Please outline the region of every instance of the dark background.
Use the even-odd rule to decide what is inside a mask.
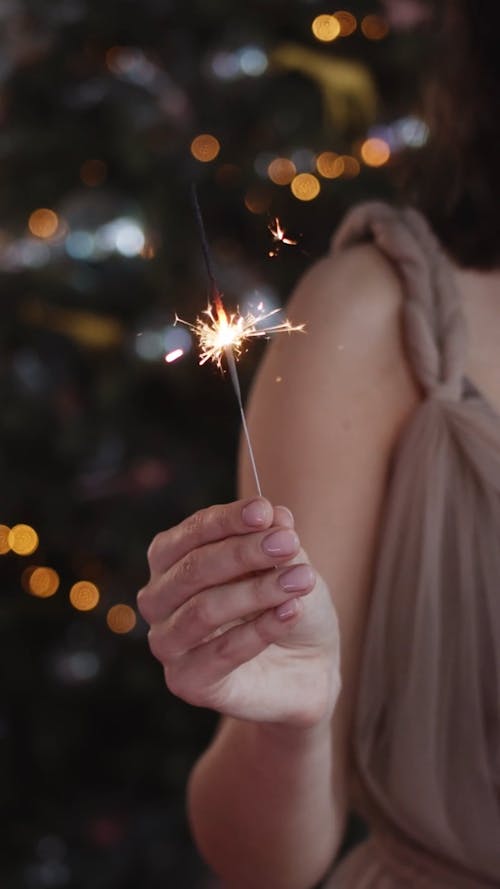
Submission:
[[[199,367],[194,349],[169,365],[163,359],[186,332],[173,324],[176,313],[191,321],[207,306],[207,281],[189,194],[191,183],[197,183],[219,283],[228,305],[245,310],[262,299],[268,309],[282,304],[305,267],[326,250],[332,231],[346,209],[360,199],[393,196],[394,175],[405,151],[417,152],[426,132],[416,120],[425,36],[413,24],[418,15],[413,0],[396,0],[401,26],[376,41],[363,33],[360,22],[369,14],[384,15],[374,2],[350,1],[345,8],[357,17],[357,30],[328,44],[317,41],[310,30],[315,16],[336,10],[314,0],[269,0],[242,5],[228,0],[0,0],[0,524],[5,525],[1,559],[0,650],[2,693],[0,702],[1,886],[6,889],[208,887],[211,882],[190,843],[184,815],[184,790],[189,768],[214,729],[214,716],[177,701],[165,688],[161,668],[149,654],[142,619],[129,633],[112,632],[107,623],[108,608],[119,603],[135,607],[135,593],[147,581],[146,549],[153,535],[198,508],[232,498],[239,418],[232,386],[213,365]],[[267,166],[275,156],[293,158],[298,172],[314,172],[322,188],[317,198],[305,203],[267,177]],[[326,150],[357,158],[360,172],[328,180],[315,171],[315,156]],[[61,578],[57,594],[44,599],[28,592],[32,566],[51,566]],[[393,151],[389,163],[374,169],[361,160],[361,144],[369,136],[383,135]],[[29,556],[10,551],[7,534],[19,522],[35,528],[40,546]],[[75,609],[68,598],[73,583],[91,580],[100,590],[99,604],[87,613]],[[213,162],[199,162],[191,155],[191,140],[200,133],[214,134],[222,147]],[[268,226],[276,214],[298,244],[269,257],[272,241]],[[263,347],[255,342],[239,364],[243,392],[247,390]],[[29,232],[33,212],[41,207],[57,213],[55,233]]]

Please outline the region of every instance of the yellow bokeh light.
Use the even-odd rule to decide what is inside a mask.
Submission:
[[[194,138],[191,144],[191,152],[195,159],[201,162],[209,162],[215,159],[218,155],[220,151],[220,144],[217,138],[209,134],[200,134]]]
[[[343,174],[342,174],[344,178],[354,178],[359,175],[360,171],[360,166],[359,162],[355,157],[348,155],[342,155],[341,159],[343,163]]]
[[[389,159],[391,154],[389,145],[383,139],[377,138],[369,138],[362,143],[360,151],[362,159],[366,165],[373,167],[379,167],[384,165]]]
[[[38,548],[39,540],[37,533],[31,526],[23,524],[18,524],[13,527],[8,534],[7,540],[10,547],[17,555],[30,555]]]
[[[342,176],[344,169],[344,161],[339,155],[333,152],[325,151],[320,154],[316,159],[316,167],[319,173],[325,178],[333,179]]]
[[[100,594],[96,585],[89,581],[79,581],[72,586],[69,595],[70,601],[74,608],[81,611],[89,611],[96,607],[100,598]]]
[[[30,593],[35,596],[41,598],[47,598],[53,596],[58,590],[60,583],[59,575],[53,568],[39,566],[29,570],[29,576],[26,577],[26,584]]]
[[[380,16],[375,14],[369,14],[364,17],[361,22],[361,31],[366,38],[375,41],[380,40],[387,36],[389,29],[387,21]]]
[[[293,180],[291,184],[291,189],[293,194],[298,200],[305,201],[310,201],[317,197],[321,188],[319,181],[313,174],[307,173],[299,173]]]
[[[124,634],[133,630],[136,625],[137,620],[135,611],[130,606],[122,604],[118,604],[111,607],[108,612],[106,618],[107,624],[111,631],[118,634]]]
[[[59,219],[57,215],[53,210],[45,208],[39,208],[31,213],[28,222],[28,226],[31,233],[35,236],[42,239],[51,238],[57,231],[59,224]]]
[[[80,166],[80,177],[82,182],[89,187],[96,187],[102,184],[106,180],[107,174],[107,166],[105,162],[99,159],[88,159]]]
[[[0,555],[10,552],[11,546],[10,548],[9,539],[10,527],[4,525],[0,525]]]
[[[311,25],[311,29],[313,34],[319,41],[328,42],[335,40],[341,33],[341,27],[340,23],[334,15],[322,14],[315,17]]]
[[[350,36],[357,29],[357,21],[355,16],[351,13],[347,11],[342,10],[337,12],[333,15],[339,26],[339,35],[342,37]]]
[[[272,182],[278,185],[283,186],[289,185],[295,176],[297,171],[294,163],[289,159],[281,157],[277,157],[271,161],[268,167],[268,175]]]

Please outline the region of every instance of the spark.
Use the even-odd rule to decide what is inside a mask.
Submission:
[[[165,355],[165,360],[167,363],[171,363],[175,361],[179,358],[184,354],[184,349],[178,348],[170,352]]]
[[[213,300],[202,313],[205,317],[198,317],[193,325],[176,315],[175,322],[184,324],[192,331],[198,340],[200,355],[199,365],[202,365],[211,360],[221,369],[223,359],[230,349],[238,359],[245,349],[246,341],[253,338],[266,338],[276,333],[300,331],[304,330],[305,324],[294,325],[287,319],[283,322],[267,326],[258,326],[279,312],[280,308],[264,313],[262,303],[257,307],[258,315],[250,312],[245,315],[240,314],[238,310],[228,315],[222,301],[222,295],[217,291]]]
[[[275,217],[274,222],[272,222],[267,226],[272,236],[275,245],[274,249],[270,250],[268,255],[271,257],[277,256],[282,245],[293,246],[297,245],[299,241],[290,238],[286,236],[286,232],[281,223],[278,217]]]

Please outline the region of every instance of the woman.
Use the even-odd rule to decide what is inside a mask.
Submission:
[[[327,878],[328,889],[391,889],[402,886],[476,888],[500,886],[500,349],[500,239],[491,223],[497,212],[496,154],[485,136],[497,132],[498,64],[494,35],[495,1],[450,0],[445,6],[445,48],[455,47],[459,64],[447,63],[450,83],[439,80],[447,114],[438,113],[431,164],[424,167],[428,212],[447,251],[445,256],[422,215],[377,204],[355,207],[335,236],[333,252],[307,272],[291,299],[290,316],[306,322],[308,336],[277,339],[268,350],[250,399],[249,422],[266,499],[252,497],[253,481],[244,452],[240,465],[240,501],[204,510],[155,538],[149,552],[151,580],[139,596],[139,609],[150,625],[150,649],[164,666],[168,688],[192,704],[213,708],[224,716],[215,739],[193,770],[189,787],[189,812],[198,846],[225,886],[237,889],[310,889],[327,874],[339,851],[350,806],[360,809],[372,832]]]

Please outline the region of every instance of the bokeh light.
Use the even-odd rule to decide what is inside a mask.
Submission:
[[[132,607],[124,604],[118,604],[111,607],[107,614],[106,621],[108,626],[111,631],[117,634],[125,634],[133,630],[137,622],[136,614]]]
[[[311,25],[312,32],[316,39],[322,42],[329,42],[334,40],[341,34],[341,26],[339,21],[334,15],[322,14],[315,17]]]
[[[360,166],[359,162],[355,157],[348,155],[342,155],[341,158],[343,165],[343,177],[348,179],[357,177],[360,172]]]
[[[200,134],[194,138],[191,144],[191,152],[195,159],[204,163],[212,161],[217,157],[220,151],[220,144],[217,138],[210,134]]]
[[[247,209],[254,214],[263,214],[267,212],[271,204],[272,196],[269,190],[264,186],[255,185],[249,188],[245,196],[244,202]]]
[[[82,182],[89,187],[96,187],[101,185],[107,179],[107,166],[105,162],[99,159],[88,159],[80,166],[80,177]]]
[[[268,175],[272,182],[283,187],[291,183],[297,172],[295,164],[289,159],[282,157],[277,157],[271,161],[268,167]]]
[[[23,572],[23,580],[29,592],[33,595],[39,598],[48,598],[54,595],[58,590],[60,583],[60,578],[56,571],[50,567],[36,566]]]
[[[307,173],[299,173],[293,180],[291,184],[291,189],[293,194],[298,200],[305,201],[310,201],[317,197],[321,188],[319,180],[313,174]]]
[[[10,552],[9,535],[11,529],[7,526],[2,524],[0,527],[0,555]]]
[[[80,611],[89,611],[95,608],[99,602],[100,596],[98,587],[90,581],[80,581],[72,585],[69,595],[70,601],[74,608]]]
[[[13,552],[19,555],[31,555],[37,548],[39,544],[39,540],[37,532],[31,526],[24,524],[18,524],[11,529],[8,535],[8,543]]]
[[[325,151],[320,154],[316,159],[316,167],[319,174],[325,178],[332,179],[342,176],[344,169],[344,162],[342,157],[333,152]]]
[[[360,150],[361,156],[365,164],[372,167],[382,167],[389,159],[391,154],[389,144],[382,139],[374,137],[366,139],[362,144]]]
[[[53,210],[45,208],[39,208],[31,213],[28,222],[28,226],[31,233],[35,236],[42,239],[51,238],[57,231],[59,224],[59,219],[57,215]]]
[[[339,36],[346,37],[354,33],[357,27],[357,21],[355,16],[351,13],[344,10],[335,12],[334,16],[339,26]]]
[[[389,26],[386,20],[376,14],[369,14],[362,19],[360,27],[363,34],[369,40],[377,41],[386,37],[389,31]]]

